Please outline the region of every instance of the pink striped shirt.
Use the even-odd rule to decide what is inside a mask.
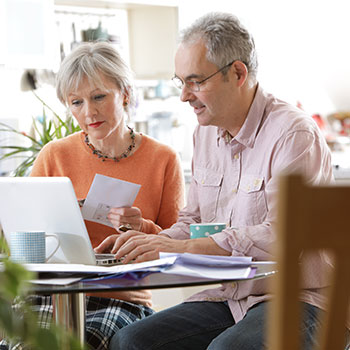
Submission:
[[[192,164],[193,177],[189,191],[187,205],[180,213],[178,221],[169,229],[162,232],[175,239],[189,239],[189,224],[196,222],[226,222],[228,227],[223,231],[211,236],[219,246],[237,256],[251,256],[257,260],[273,260],[271,253],[271,244],[275,238],[273,227],[276,221],[276,195],[278,183],[278,175],[283,171],[293,171],[302,173],[311,183],[320,183],[332,181],[331,154],[322,134],[311,117],[301,110],[275,98],[258,87],[255,97],[245,121],[238,134],[231,141],[225,138],[225,131],[213,126],[197,126],[194,135],[194,152]],[[256,303],[270,298],[267,280],[262,279],[223,284],[220,288],[211,289],[198,293],[187,300],[205,300],[218,301],[227,300],[233,316],[236,322],[242,319],[249,308]],[[320,269],[327,266],[327,262],[320,253],[309,258],[308,267],[304,274],[304,289],[300,299],[322,308],[324,304],[323,292],[327,287]]]

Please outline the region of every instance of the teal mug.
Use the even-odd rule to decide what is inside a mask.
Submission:
[[[207,237],[213,234],[220,232],[226,228],[226,224],[224,223],[198,223],[196,224],[190,224],[190,238],[193,239],[198,238]]]

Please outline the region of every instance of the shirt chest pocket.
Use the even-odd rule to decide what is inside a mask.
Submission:
[[[217,209],[222,183],[223,177],[223,173],[218,173],[210,169],[196,168],[194,170],[194,179],[197,183],[198,195],[198,199],[200,211],[201,219],[202,222],[209,222],[214,221],[216,217]]]
[[[247,175],[242,177],[238,190],[236,200],[235,210],[233,214],[232,222],[236,225],[254,225],[261,224],[264,220],[267,214],[267,207],[264,188],[264,178],[260,176],[252,175]]]

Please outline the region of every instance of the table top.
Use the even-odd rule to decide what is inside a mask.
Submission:
[[[63,286],[57,285],[32,285],[32,291],[38,294],[52,294],[75,293],[96,292],[119,291],[146,289],[153,289],[174,288],[192,286],[208,285],[213,284],[246,280],[248,278],[232,279],[212,279],[179,275],[158,272],[156,273],[152,273],[141,279],[121,278],[116,277],[112,278],[104,278],[99,280],[83,281]],[[256,273],[251,279],[265,278],[274,275],[276,272],[276,265],[258,265]]]

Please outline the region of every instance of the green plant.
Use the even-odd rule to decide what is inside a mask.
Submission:
[[[28,281],[36,276],[27,270],[21,265],[13,262],[6,257],[2,262],[0,276],[0,328],[5,334],[7,340],[15,344],[20,342],[26,345],[26,348],[38,350],[60,350],[65,349],[84,350],[78,340],[69,333],[67,333],[57,326],[53,325],[48,329],[39,327],[36,316],[32,311],[26,300],[26,296],[30,291],[30,284]],[[8,253],[8,248],[4,240],[0,238],[0,251]]]
[[[14,171],[14,176],[25,176],[29,174],[30,169],[38,154],[44,145],[53,140],[62,138],[80,130],[79,126],[75,124],[73,117],[71,115],[67,115],[65,121],[54,111],[37,95],[33,92],[35,96],[43,104],[43,111],[41,119],[32,118],[33,122],[33,135],[17,130],[6,124],[0,122],[0,131],[18,134],[29,146],[17,145],[4,145],[0,146],[0,149],[8,151],[0,157],[0,161],[5,159],[14,158],[21,158],[21,162]],[[52,115],[48,117],[48,110]]]

